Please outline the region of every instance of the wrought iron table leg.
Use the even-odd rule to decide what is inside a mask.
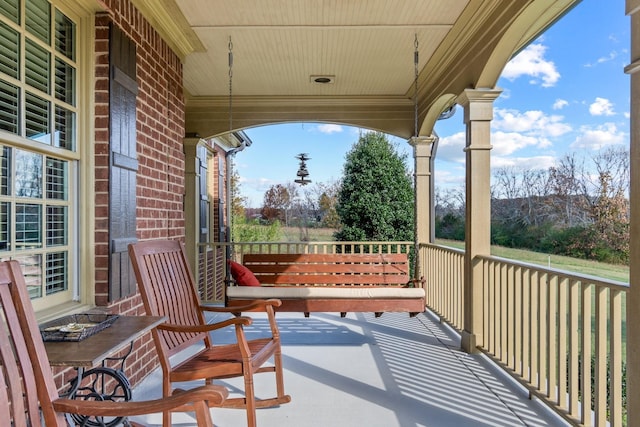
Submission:
[[[93,368],[86,371],[78,367],[78,374],[75,379],[71,380],[69,388],[65,394],[67,397],[75,399],[109,401],[130,401],[132,397],[132,392],[130,383],[124,372],[124,364],[127,357],[131,354],[133,347],[133,341],[127,353],[120,357],[105,359],[100,367]],[[113,427],[119,425],[130,425],[125,417],[102,417],[84,416],[76,414],[71,414],[67,416],[72,419],[72,425],[95,427]],[[114,360],[119,362],[120,366],[117,368],[107,367],[105,362]]]

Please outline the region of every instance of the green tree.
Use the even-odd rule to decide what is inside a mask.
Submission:
[[[317,190],[319,194],[317,194],[320,220],[323,227],[334,228],[339,228],[340,220],[336,211],[337,200],[340,187],[340,182],[331,182],[327,184],[318,184]]]
[[[233,169],[231,176],[231,195],[230,193],[231,201],[231,240],[236,241],[241,241],[239,238],[240,229],[246,222],[246,210],[247,198],[241,194],[240,181],[240,177],[237,170]]]
[[[246,218],[246,210],[247,198],[241,194],[240,179],[238,172],[234,170],[231,176],[231,203],[232,227],[231,231],[232,235],[232,240],[236,242],[253,242],[276,241],[281,238],[281,226],[278,220],[273,221],[269,226],[265,227],[257,220],[250,220]]]
[[[247,203],[247,198],[241,194],[240,181],[240,177],[236,169],[234,169],[231,176],[231,210],[233,218],[244,218],[246,209],[245,207]]]
[[[400,155],[384,134],[376,132],[368,132],[361,136],[346,156],[343,180],[338,196],[338,203],[336,208],[342,227],[334,236],[340,241],[352,241],[375,240],[381,241],[412,240],[414,236],[414,194],[411,177],[406,165],[406,156]]]
[[[279,221],[275,221],[266,226],[260,223],[260,221],[255,219],[251,220],[250,221],[243,217],[234,222],[234,241],[239,242],[260,242],[279,241],[282,237],[281,225]]]

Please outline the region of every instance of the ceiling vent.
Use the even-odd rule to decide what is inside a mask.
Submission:
[[[335,81],[335,76],[333,75],[310,75],[310,80],[312,83],[324,85],[325,84],[333,84]]]

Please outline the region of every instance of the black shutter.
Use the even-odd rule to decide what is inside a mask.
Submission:
[[[197,148],[197,156],[199,168],[198,172],[199,176],[199,228],[200,226],[199,239],[199,243],[206,243],[209,239],[209,201],[207,179],[208,181],[207,168],[208,153],[206,147],[199,145]]]
[[[110,124],[110,186],[109,190],[110,198],[109,226],[110,256],[109,300],[113,301],[135,293],[135,280],[128,256],[128,244],[136,241],[136,175],[138,167],[136,148],[136,99],[138,88],[136,80],[136,46],[121,30],[112,25],[110,29]]]
[[[218,197],[217,201],[218,217],[218,236],[215,236],[219,242],[224,242],[228,241],[227,232],[227,227],[225,221],[225,197],[224,199],[226,181],[225,178],[225,165],[226,163],[222,156],[218,156],[218,175],[217,179],[218,185]],[[231,199],[232,195],[228,194],[229,199],[228,202],[232,203]],[[229,222],[230,218],[227,218],[227,222]]]

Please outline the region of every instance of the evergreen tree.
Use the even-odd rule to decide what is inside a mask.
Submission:
[[[342,184],[338,197],[337,211],[342,227],[335,236],[338,241],[393,241],[414,240],[414,192],[411,178],[406,165],[406,156],[400,155],[384,134],[375,132],[368,132],[361,136],[346,157]]]

